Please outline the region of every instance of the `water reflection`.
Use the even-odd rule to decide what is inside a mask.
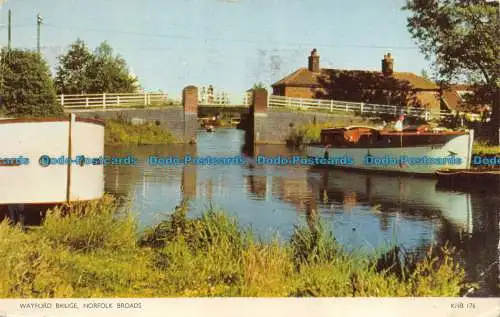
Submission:
[[[459,248],[462,260],[470,276],[481,281],[482,295],[500,294],[497,287],[498,267],[498,207],[500,203],[496,197],[482,193],[465,193],[442,190],[436,187],[436,179],[359,173],[342,170],[311,170],[301,167],[267,166],[252,164],[241,166],[180,166],[155,167],[142,163],[137,167],[107,168],[106,173],[106,191],[131,195],[143,227],[159,222],[182,201],[189,197],[191,215],[197,215],[205,210],[212,204],[236,216],[242,225],[249,225],[264,239],[278,234],[285,239],[289,237],[295,224],[301,221],[313,222],[318,215],[331,226],[337,239],[349,250],[371,249],[398,243],[411,250],[426,250],[433,244],[440,245],[448,241]],[[123,155],[134,154],[143,162],[151,155],[235,155],[240,153],[243,135],[239,130],[218,130],[216,134],[199,132],[197,146],[174,145],[108,149],[109,155]],[[270,156],[296,154],[281,146],[257,146],[257,154]]]
[[[236,216],[242,225],[251,226],[257,234],[266,239],[278,234],[285,239],[289,237],[295,224],[302,222],[312,224],[319,217],[331,226],[337,240],[350,250],[371,250],[396,243],[403,245],[407,249],[417,251],[426,250],[433,244],[441,245],[448,241],[460,250],[460,258],[470,278],[480,281],[481,291],[473,295],[491,296],[500,294],[497,284],[499,280],[499,197],[483,193],[463,193],[436,188],[436,179],[359,173],[343,170],[306,169],[302,167],[266,166],[251,164],[239,166],[152,166],[145,163],[149,155],[166,156],[170,155],[229,156],[239,154],[243,140],[243,132],[236,130],[220,130],[215,133],[199,132],[197,145],[173,145],[106,148],[107,155],[122,156],[132,154],[139,159],[139,166],[108,166],[105,170],[105,191],[120,196],[130,196],[142,228],[155,224],[162,220],[184,201],[189,201],[190,215],[195,216],[204,211],[212,204]],[[295,154],[284,147],[267,145],[257,147],[258,154],[270,156]],[[43,216],[36,211],[28,214],[24,212],[24,222],[39,223]],[[10,216],[5,208],[0,208],[0,219]]]

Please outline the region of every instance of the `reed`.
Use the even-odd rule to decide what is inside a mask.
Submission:
[[[118,203],[114,198],[107,196],[100,201],[75,204],[50,211],[43,224],[38,229],[24,230],[4,222],[0,224],[0,297],[50,298],[55,297],[124,297],[267,296],[454,296],[461,295],[466,286],[464,272],[453,259],[453,249],[444,248],[413,262],[399,262],[398,257],[393,254],[358,255],[344,251],[322,221],[297,226],[289,241],[276,239],[266,242],[256,239],[251,230],[240,227],[235,219],[220,211],[211,209],[196,218],[189,217],[186,206],[180,206],[166,219],[138,236],[136,220],[127,209],[117,212]],[[398,270],[391,269],[397,264]]]

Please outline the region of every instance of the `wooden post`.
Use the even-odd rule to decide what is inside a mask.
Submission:
[[[69,119],[68,140],[68,151],[67,156],[68,154],[67,171],[67,175],[66,194],[66,202],[70,204],[71,198],[71,175],[72,153],[72,124],[76,121],[76,117],[74,113],[69,114]]]

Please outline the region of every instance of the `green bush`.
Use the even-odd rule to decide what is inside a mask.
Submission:
[[[46,62],[35,52],[17,49],[13,49],[9,51],[3,49],[0,57],[3,64],[1,90],[0,94],[2,97],[0,107],[5,114],[9,116],[24,117],[34,117],[57,116],[63,115],[63,109],[58,103],[49,68]]]
[[[153,122],[151,124],[150,122],[136,125],[131,124],[122,120],[108,120],[106,124],[105,137],[105,143],[108,145],[136,145],[159,144],[170,144],[176,141],[171,133]]]

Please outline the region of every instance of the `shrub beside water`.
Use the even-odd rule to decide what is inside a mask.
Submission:
[[[218,211],[210,210],[197,218],[189,218],[185,207],[179,207],[170,217],[137,238],[135,220],[126,212],[116,213],[117,202],[108,195],[98,202],[80,203],[50,211],[41,227],[24,231],[5,222],[0,224],[0,297],[135,297],[226,296],[458,296],[464,287],[465,272],[454,262],[452,249],[444,248],[438,253],[429,254],[421,260],[403,264],[405,275],[391,269],[397,259],[386,255],[384,261],[379,261],[381,257],[359,256],[345,252],[322,223],[306,226],[298,226],[289,241],[262,242],[254,238],[251,231],[241,228],[235,220]]]
[[[175,138],[171,133],[155,123],[148,122],[140,124],[134,125],[130,123],[118,120],[109,120],[106,122],[105,137],[105,143],[108,145],[145,145],[166,144],[175,143]]]

